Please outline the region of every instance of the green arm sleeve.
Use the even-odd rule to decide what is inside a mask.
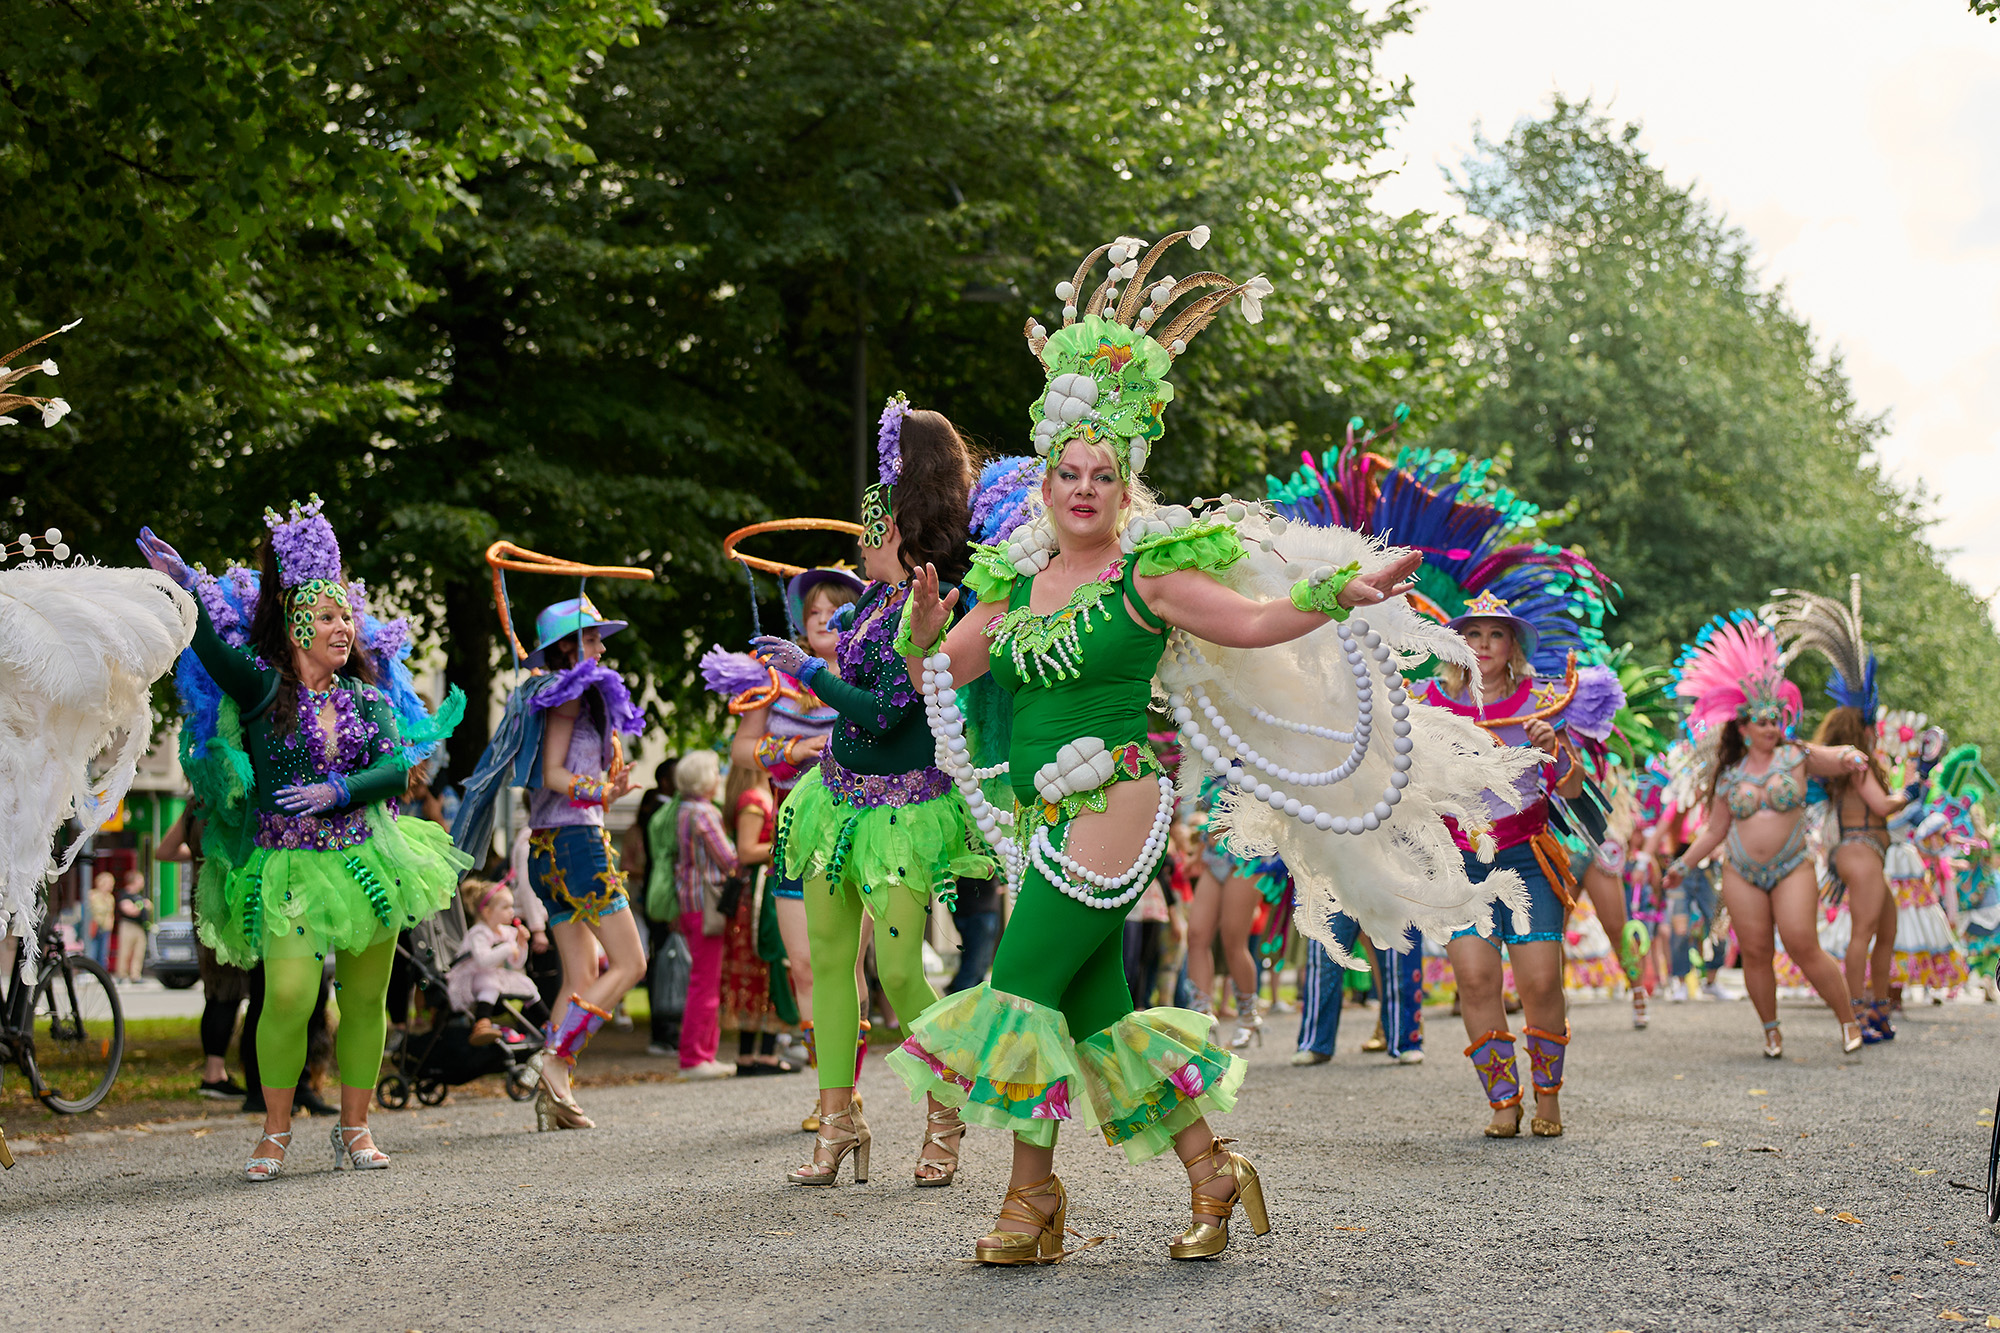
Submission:
[[[812,690],[822,701],[834,709],[846,720],[874,735],[885,735],[896,728],[910,712],[921,707],[921,696],[910,703],[899,706],[891,702],[890,692],[895,682],[890,682],[879,694],[847,682],[827,671],[815,673],[811,683]]]
[[[360,706],[363,716],[377,728],[377,744],[389,742],[389,750],[373,763],[345,776],[352,806],[365,806],[377,802],[401,797],[407,788],[409,765],[402,743],[395,712],[386,699],[377,692],[372,699],[364,696]]]
[[[279,677],[277,671],[258,668],[248,656],[222,640],[215,628],[205,605],[197,597],[198,623],[191,645],[197,657],[216,684],[238,707],[245,719],[253,718],[269,707],[278,687]]]

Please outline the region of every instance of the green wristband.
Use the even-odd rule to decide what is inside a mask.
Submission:
[[[1359,575],[1360,567],[1357,561],[1336,569],[1320,571],[1301,580],[1290,589],[1290,602],[1299,610],[1324,614],[1336,621],[1345,621],[1350,610],[1339,603],[1339,597],[1349,582]]]
[[[892,648],[899,656],[924,658],[931,655],[943,641],[945,635],[941,632],[936,640],[928,647],[922,647],[914,643],[911,634],[911,625],[913,602],[906,599],[899,621],[898,631]]]

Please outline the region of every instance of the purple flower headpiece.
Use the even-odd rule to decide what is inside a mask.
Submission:
[[[264,524],[270,530],[283,588],[294,589],[311,582],[337,583],[340,578],[341,555],[337,539],[330,524],[321,513],[324,502],[314,493],[305,505],[292,501],[288,518],[267,507]]]
[[[887,400],[879,421],[878,434],[879,482],[892,487],[900,478],[902,463],[900,447],[900,433],[903,420],[911,408],[906,393],[898,392]]]

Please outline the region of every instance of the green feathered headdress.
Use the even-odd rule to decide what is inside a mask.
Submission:
[[[1145,468],[1153,443],[1164,434],[1163,412],[1175,395],[1167,373],[1193,337],[1233,301],[1238,301],[1248,322],[1261,321],[1261,300],[1274,289],[1262,275],[1240,284],[1218,273],[1204,271],[1178,280],[1168,275],[1148,283],[1160,255],[1184,238],[1197,250],[1206,244],[1210,231],[1204,226],[1171,234],[1147,249],[1144,240],[1124,236],[1093,251],[1055,293],[1064,303],[1062,328],[1052,335],[1032,317],[1023,330],[1031,349],[1044,364],[1045,390],[1029,410],[1036,453],[1052,468],[1068,442],[1079,439],[1107,445],[1117,460],[1122,480],[1128,483]],[[1111,272],[1080,307],[1077,298],[1099,258],[1110,259]],[[1169,309],[1185,295],[1216,287],[1182,307],[1168,318]]]

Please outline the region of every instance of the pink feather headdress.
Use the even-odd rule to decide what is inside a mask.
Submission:
[[[1718,726],[1730,719],[1792,721],[1802,713],[1802,692],[1783,675],[1782,648],[1772,627],[1751,612],[1740,609],[1705,624],[1693,644],[1685,647],[1673,671],[1671,692],[1691,705],[1689,723],[1697,730]]]

